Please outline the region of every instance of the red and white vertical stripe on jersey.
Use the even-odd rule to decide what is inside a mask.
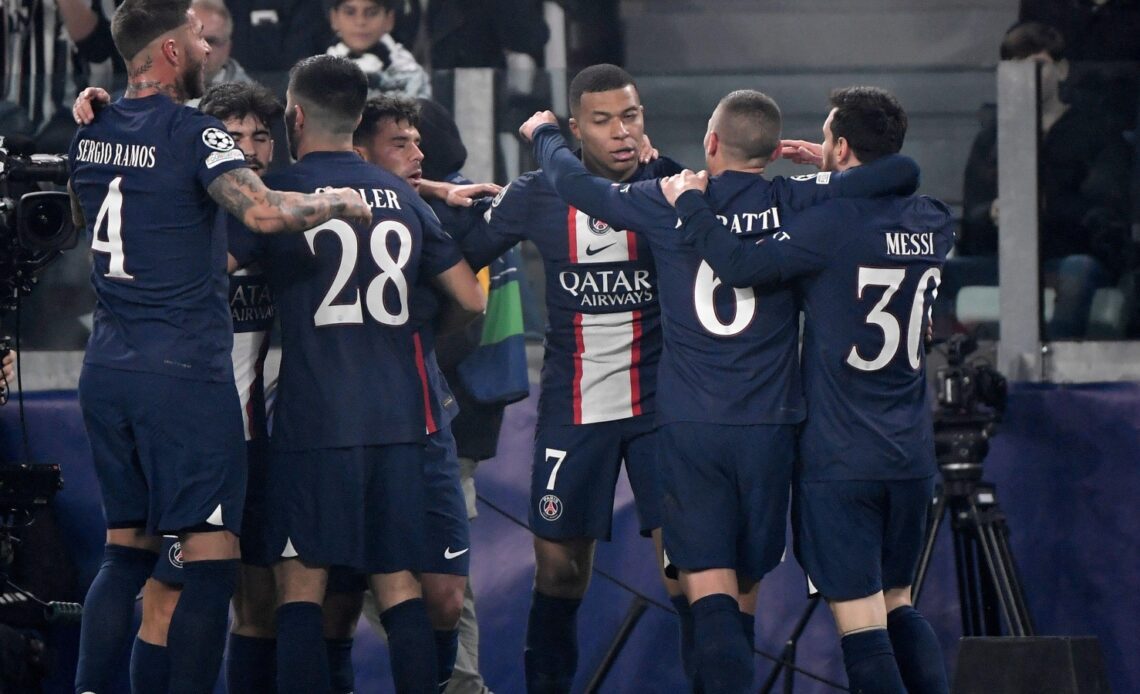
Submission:
[[[642,320],[641,311],[591,314],[576,312],[573,318],[575,338],[574,371],[572,391],[574,424],[583,424],[621,419],[641,414],[640,371]],[[570,206],[568,214],[568,257],[571,263],[579,265],[633,261],[637,259],[637,239],[632,232],[615,230],[603,223],[595,223],[590,216]]]
[[[253,425],[252,408],[254,404],[253,392],[255,388],[262,388],[265,382],[260,378],[267,348],[268,331],[234,332],[231,354],[233,364],[235,381],[240,401],[243,419],[243,431],[247,441],[266,432],[254,432]]]
[[[413,335],[416,368],[421,382],[426,429],[426,433],[430,435],[436,432],[438,428],[432,413],[431,400],[432,395],[426,372],[426,367],[420,334],[416,331]]]

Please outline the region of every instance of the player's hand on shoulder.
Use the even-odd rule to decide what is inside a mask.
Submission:
[[[648,134],[643,134],[642,142],[639,148],[639,163],[646,164],[659,158],[660,154],[659,150],[653,146]]]
[[[539,127],[546,124],[558,125],[558,120],[554,113],[548,110],[543,111],[538,111],[520,126],[519,131],[520,136],[527,142],[532,141],[534,131]]]
[[[780,145],[777,149],[777,158],[787,159],[797,164],[814,166],[818,168],[822,166],[823,161],[822,144],[801,140],[781,140]]]
[[[478,198],[497,195],[503,187],[493,183],[474,183],[470,184],[455,185],[448,190],[445,200],[450,207],[470,207]]]
[[[98,87],[87,87],[79,93],[73,105],[72,111],[75,122],[81,125],[90,124],[94,119],[96,112],[111,101],[111,95],[105,90]]]
[[[328,188],[323,194],[336,198],[337,205],[343,206],[336,212],[335,216],[350,222],[368,224],[372,221],[372,210],[364,201],[359,192],[351,188]]]
[[[708,172],[703,170],[698,173],[686,169],[677,174],[660,179],[660,184],[663,195],[671,205],[675,205],[678,198],[686,191],[693,190],[703,193],[707,190],[708,182]]]

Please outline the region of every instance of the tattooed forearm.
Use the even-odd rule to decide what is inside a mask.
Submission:
[[[208,192],[217,203],[255,231],[266,233],[303,231],[323,223],[333,217],[343,215],[347,210],[348,204],[343,197],[333,194],[308,194],[268,190],[262,181],[250,169],[238,169],[219,176],[210,186]]]

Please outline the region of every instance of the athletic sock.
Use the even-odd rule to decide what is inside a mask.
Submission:
[[[750,659],[755,648],[755,616],[751,614],[741,611],[739,614],[739,618],[748,646]]]
[[[238,570],[238,559],[185,562],[183,570],[183,583],[182,594],[172,616],[167,640],[171,671],[169,690],[170,694],[195,694],[212,691],[219,674],[225,644],[229,604],[236,585]]]
[[[119,545],[107,544],[104,549],[103,561],[85,599],[82,615],[79,654],[75,683],[76,692],[105,692],[111,678],[121,669],[121,659],[131,640],[134,629],[134,614],[135,600],[154,567],[158,556],[155,552]]]
[[[684,595],[670,597],[670,600],[677,612],[680,630],[680,656],[684,672],[691,685],[696,685],[696,668],[693,637],[693,619],[692,612],[687,599]]]
[[[399,603],[380,614],[381,622],[388,635],[389,653],[396,692],[412,694],[434,694],[438,691],[436,677],[437,657],[433,631],[422,598],[416,598]]]
[[[887,630],[883,628],[877,628],[844,635],[841,641],[845,667],[849,682],[849,689],[852,694],[908,694],[901,678]]]
[[[458,646],[458,629],[451,630],[434,630],[434,638],[436,647],[438,691],[442,694],[446,689],[451,677],[455,664]]]
[[[332,639],[325,637],[325,643],[332,694],[351,694],[355,689],[355,683],[352,658],[353,639]]]
[[[524,658],[526,686],[528,694],[562,694],[569,692],[576,669],[578,652],[577,648],[576,615],[582,599],[552,597],[534,590],[528,620]]]
[[[225,663],[226,691],[235,694],[242,692],[260,692],[264,694],[273,694],[276,690],[276,639],[259,638],[230,633],[228,637],[228,646]]]
[[[130,665],[130,683],[131,691],[140,693],[147,692],[162,693],[167,691],[170,673],[170,664],[168,652],[166,647],[148,643],[136,637],[132,651]]]
[[[278,694],[308,694],[327,691],[329,687],[329,666],[322,631],[322,605],[310,602],[289,602],[278,607],[276,611],[277,636],[276,643],[277,672],[276,677]]]
[[[910,694],[949,694],[949,686],[940,645],[932,628],[922,615],[911,606],[905,605],[888,612],[887,623],[890,639],[902,678]]]
[[[732,694],[750,692],[753,678],[754,666],[741,625],[739,606],[734,597],[721,593],[707,596],[698,600],[691,605],[694,623],[694,638],[697,668],[697,678],[703,691]]]

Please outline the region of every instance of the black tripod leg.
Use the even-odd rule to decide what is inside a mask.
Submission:
[[[999,554],[1010,578],[1013,601],[1016,608],[1021,617],[1021,621],[1026,635],[1035,635],[1035,629],[1025,596],[1023,584],[1020,579],[1009,543],[1008,526],[1002,521],[998,526],[995,539]]]
[[[977,586],[977,569],[975,557],[975,540],[970,529],[962,527],[963,521],[955,518],[952,522],[955,558],[955,565],[958,588],[963,636],[979,636],[985,634],[980,627],[979,597]],[[956,507],[951,509],[951,513],[960,513]]]
[[[773,689],[780,674],[784,669],[787,663],[794,663],[796,646],[811,617],[821,601],[820,594],[816,594],[810,598],[807,606],[797,621],[792,632],[789,636],[781,653],[781,661],[776,663],[772,671],[766,679],[759,690],[761,694],[769,694]],[[790,694],[793,673],[789,672],[785,680],[784,693]]]
[[[584,690],[586,694],[596,694],[601,686],[629,637],[647,608],[646,600],[638,595],[633,598],[625,617],[601,662]]]
[[[934,549],[938,533],[946,508],[946,496],[941,485],[936,485],[935,494],[927,521],[926,540],[920,558],[912,588],[912,602],[917,605]]]

